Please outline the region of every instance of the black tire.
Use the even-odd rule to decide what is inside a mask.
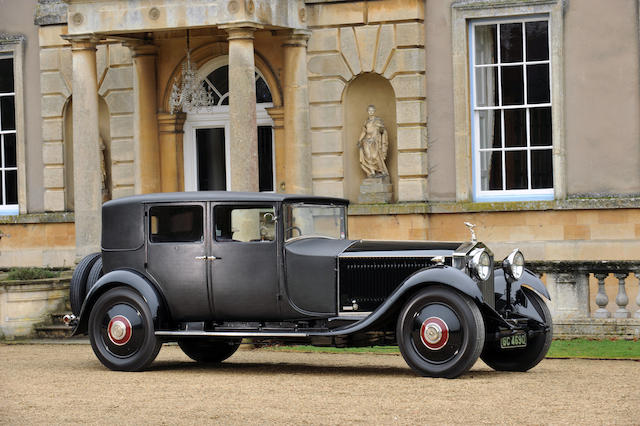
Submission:
[[[227,359],[235,353],[238,349],[240,344],[240,340],[229,341],[195,338],[187,338],[178,341],[179,346],[186,355],[197,362],[206,363],[219,363]]]
[[[517,371],[524,372],[534,367],[544,358],[548,351],[552,341],[553,332],[552,327],[552,319],[550,311],[543,299],[536,293],[527,289],[523,289],[534,307],[543,319],[549,328],[546,332],[529,337],[526,348],[500,349],[499,341],[495,341],[487,342],[480,358],[488,365],[495,370],[500,371]]]
[[[103,264],[102,259],[100,256],[95,262],[92,267],[86,281],[86,285],[85,298],[89,291],[95,284],[103,275]]]
[[[86,282],[92,267],[101,254],[99,253],[93,253],[86,256],[79,262],[74,271],[70,283],[70,296],[71,310],[76,316],[80,316],[80,311],[86,295]]]
[[[139,371],[145,369],[156,358],[162,343],[155,335],[153,322],[150,310],[143,298],[137,292],[125,287],[116,287],[101,295],[93,306],[89,319],[88,330],[92,348],[94,352],[103,365],[112,370],[127,371]]]
[[[419,291],[406,302],[398,317],[396,335],[400,351],[407,364],[420,375],[432,377],[455,378],[466,372],[474,365],[484,345],[485,333],[484,321],[477,305],[467,296],[453,289],[439,286],[431,286]]]

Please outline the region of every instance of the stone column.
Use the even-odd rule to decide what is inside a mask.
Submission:
[[[310,32],[306,30],[293,30],[283,45],[284,51],[284,116],[286,184],[286,193],[312,194],[311,156],[311,139],[309,123],[309,106],[306,50]]]
[[[134,122],[136,171],[135,176],[135,193],[150,193],[162,191],[160,171],[160,156],[158,146],[157,99],[156,90],[156,68],[157,46],[150,44],[129,44],[132,54],[134,65],[134,103],[135,107]]]
[[[98,40],[93,38],[76,38],[70,40],[72,45],[73,122],[74,192],[75,229],[76,241],[76,261],[93,252],[100,251],[101,235],[101,208],[102,204],[100,151],[99,132],[98,91],[96,61],[96,44]]]
[[[283,107],[273,107],[267,108],[267,112],[272,119],[274,124],[273,124],[275,160],[276,183],[275,192],[286,192],[286,179],[285,146],[284,123],[284,112]]]
[[[258,191],[259,187],[257,136],[255,77],[254,46],[253,47],[254,32],[261,27],[244,24],[220,26],[228,32],[229,50],[229,97],[230,119],[230,188],[235,191]]]
[[[164,112],[157,115],[157,119],[159,130],[160,163],[161,177],[161,188],[162,192],[169,192],[184,191],[184,166],[183,143],[183,127],[186,117],[185,113],[179,112],[174,115],[169,113]]]

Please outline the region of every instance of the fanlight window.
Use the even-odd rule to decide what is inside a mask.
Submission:
[[[224,65],[210,73],[203,81],[204,88],[212,93],[213,101],[213,106],[228,105],[229,103],[229,94],[228,65]],[[272,103],[272,97],[269,89],[263,77],[257,72],[255,73],[256,95],[256,103]]]

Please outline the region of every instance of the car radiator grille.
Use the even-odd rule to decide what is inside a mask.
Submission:
[[[434,265],[430,258],[339,258],[339,277],[340,311],[348,311],[370,312],[374,310],[409,276],[418,270]],[[353,309],[356,304],[358,309]],[[448,263],[452,262],[449,257]]]

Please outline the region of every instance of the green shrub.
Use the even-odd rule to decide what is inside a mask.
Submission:
[[[8,280],[29,280],[59,277],[60,273],[59,271],[53,271],[42,268],[32,267],[25,268],[11,268],[8,273]]]

